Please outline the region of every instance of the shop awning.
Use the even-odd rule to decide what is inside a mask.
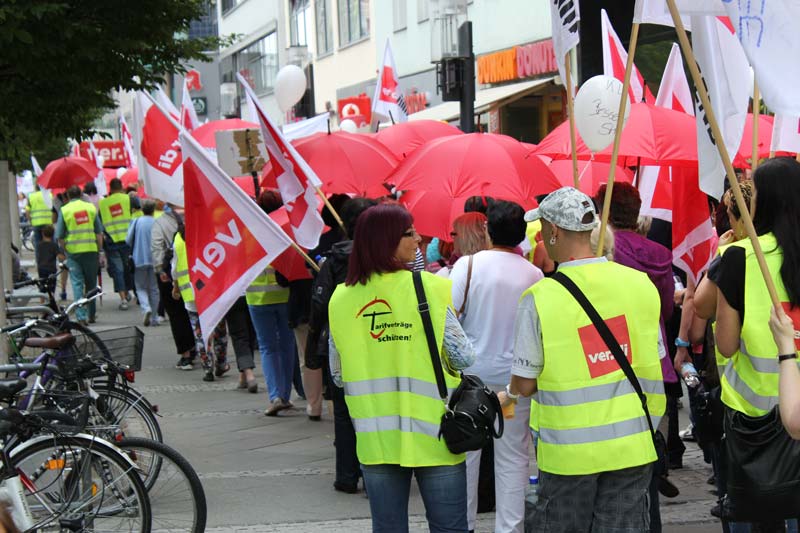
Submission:
[[[500,106],[511,101],[521,98],[542,88],[553,82],[553,77],[521,82],[480,90],[476,92],[475,107],[475,114],[481,114],[496,106]],[[428,120],[449,121],[458,120],[460,113],[460,103],[451,101],[437,105],[410,115],[408,120]]]

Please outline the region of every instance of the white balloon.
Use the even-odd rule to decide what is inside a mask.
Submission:
[[[278,104],[283,112],[287,111],[298,102],[299,102],[306,90],[306,78],[302,69],[295,65],[285,65],[277,74],[275,85],[275,93]]]
[[[339,130],[349,133],[357,133],[358,127],[354,121],[350,119],[344,119],[339,125]]]
[[[603,75],[598,75],[584,82],[576,95],[574,105],[575,121],[576,127],[587,147],[593,152],[598,152],[604,149],[613,142],[615,133],[622,90],[622,82],[615,78]],[[623,122],[623,128],[628,119],[631,105],[627,105]]]

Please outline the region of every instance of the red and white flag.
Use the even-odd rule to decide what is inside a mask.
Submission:
[[[91,139],[89,142],[89,152],[98,169],[98,173],[93,181],[99,196],[108,196],[108,190],[103,169],[103,161]]]
[[[210,158],[206,150],[197,143],[188,132],[181,132],[179,141],[184,155],[183,172],[186,191],[185,220],[185,237],[189,272],[205,343],[208,344],[208,337],[233,304],[264,269],[292,244],[288,235],[247,196]]]
[[[578,0],[554,0],[550,2],[551,8],[552,42],[559,73],[563,83],[566,85],[566,75],[565,58],[566,54],[578,45],[580,40],[579,31],[580,17],[579,4]]]
[[[72,145],[70,149],[71,153],[71,156],[76,157],[81,157],[80,150],[80,146],[78,142],[74,141],[72,141]]]
[[[672,228],[673,264],[684,271],[696,283],[699,279],[701,273],[707,269],[716,252],[716,236],[711,221],[707,196],[699,189],[697,168],[672,168],[673,215]]]
[[[407,108],[399,84],[399,78],[392,51],[389,39],[387,37],[380,74],[378,77],[372,105],[372,114],[384,117],[389,120],[395,123],[408,121]]]
[[[264,111],[252,89],[243,77],[236,74],[245,91],[249,105],[255,109],[261,129],[263,139],[283,202],[288,212],[291,226],[295,240],[301,246],[308,249],[316,247],[325,225],[318,210],[319,200],[315,190],[323,185],[316,174],[296,150],[293,145],[286,140]]]
[[[123,145],[125,153],[126,167],[131,168],[137,167],[137,161],[132,134],[123,115],[120,115],[119,119],[120,129],[120,135]]]
[[[795,115],[789,116],[776,113],[774,120],[770,152],[779,152],[783,151],[787,152],[800,153],[800,117]]]
[[[800,34],[796,25],[800,19],[800,3],[796,0],[782,0],[735,2],[728,0],[722,2],[745,53],[753,67],[764,101],[769,108],[777,113],[796,116],[800,114],[800,101],[795,94],[800,86],[800,64],[797,60],[800,55]]]
[[[143,182],[148,195],[177,206],[184,206],[184,196],[181,145],[178,139],[178,129],[175,125],[179,118],[176,110],[171,120],[143,93],[139,92],[136,99],[135,112],[137,125],[140,130],[137,136],[137,144],[140,178]]]
[[[708,92],[714,114],[721,130],[725,145],[732,160],[740,145],[745,125],[752,86],[748,61],[728,19],[724,17],[704,16],[692,16],[692,40],[694,53]],[[695,105],[700,183],[701,190],[718,199],[723,195],[726,172],[716,145],[719,140],[714,139],[702,103],[697,98]]]
[[[40,190],[42,193],[43,199],[48,209],[52,209],[53,205],[52,199],[52,195],[49,189],[44,188],[40,186]],[[35,178],[37,178],[42,174],[43,170],[39,164],[37,160],[33,154],[31,154],[31,160],[33,173]]]
[[[189,93],[187,81],[184,78],[181,108],[181,125],[189,131],[192,131],[200,125],[191,97]]]
[[[603,59],[604,74],[624,82],[628,54],[611,24],[606,11],[601,8],[601,19]],[[646,85],[643,77],[634,64],[630,79],[629,95],[631,103],[638,103],[644,101],[652,103],[656,100]]]

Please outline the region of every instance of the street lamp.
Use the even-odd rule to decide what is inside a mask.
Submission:
[[[467,0],[430,0],[431,23],[431,61],[436,64],[437,89],[442,95],[444,101],[460,101],[460,125],[463,132],[471,133],[474,129],[475,71],[475,60],[472,48],[472,23],[468,20],[467,7]]]

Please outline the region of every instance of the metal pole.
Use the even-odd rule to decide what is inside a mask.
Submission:
[[[462,96],[460,102],[460,122],[461,130],[465,133],[472,133],[474,130],[474,117],[475,83],[475,59],[473,51],[472,29],[472,25],[471,21],[466,21],[458,28],[458,36],[459,54],[463,62]]]

